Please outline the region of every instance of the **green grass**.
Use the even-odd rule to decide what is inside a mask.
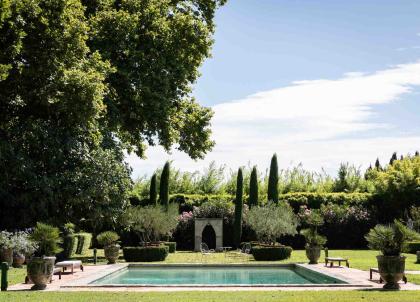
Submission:
[[[383,291],[296,291],[292,292],[288,291],[251,291],[223,292],[223,295],[220,292],[192,291],[190,292],[151,292],[147,293],[123,292],[23,292],[17,293],[8,292],[0,293],[0,298],[1,302],[14,301],[24,302],[28,301],[47,302],[51,301],[70,302],[82,302],[86,301],[91,302],[99,301],[104,302],[132,302],[136,301],[147,302],[159,302],[163,301],[180,302],[226,302],[230,301],[253,302],[257,301],[260,302],[316,302],[323,301],[346,302],[357,302],[361,301],[378,302],[412,302],[420,300],[420,291],[414,291],[389,292]]]
[[[409,282],[420,285],[420,274],[407,274],[406,276],[408,280],[408,282]]]

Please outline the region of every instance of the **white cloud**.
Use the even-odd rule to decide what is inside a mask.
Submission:
[[[371,122],[371,118],[375,115],[375,106],[398,101],[406,94],[411,93],[415,86],[420,86],[420,62],[395,66],[371,74],[357,72],[345,73],[342,78],[332,80],[326,79],[297,81],[286,87],[260,92],[239,100],[220,104],[214,106],[215,115],[212,124],[217,147],[202,161],[194,162],[185,155],[178,152],[168,155],[163,152],[161,148],[151,148],[148,152],[149,159],[142,161],[129,156],[129,162],[134,168],[134,175],[149,173],[168,159],[175,159],[175,165],[183,169],[196,170],[213,160],[235,168],[250,161],[262,168],[266,167],[273,152],[277,152],[283,166],[302,162],[305,167],[318,170],[323,167],[332,172],[343,161],[349,161],[358,164],[367,164],[378,156],[388,157],[394,150],[402,153],[411,152],[420,145],[420,136],[400,137],[385,137],[344,139],[347,134],[354,137],[380,129],[391,128],[395,125]]]

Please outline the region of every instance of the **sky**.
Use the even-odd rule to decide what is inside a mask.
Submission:
[[[201,104],[212,108],[215,113],[212,123],[213,137],[217,146],[202,160],[194,161],[176,150],[168,154],[159,147],[149,147],[146,160],[132,155],[126,157],[133,170],[132,178],[150,174],[167,160],[173,161],[173,166],[186,171],[203,170],[212,160],[235,171],[239,166],[257,165],[260,171],[266,171],[273,153],[277,153],[280,168],[288,168],[301,163],[307,170],[318,171],[324,170],[334,176],[341,162],[348,162],[364,169],[378,157],[383,163],[387,163],[392,153],[408,154],[420,149],[420,0],[356,0],[348,1],[326,0],[228,0],[227,4],[219,9],[216,16],[216,29],[212,57],[205,62],[200,70],[202,75],[194,86],[194,95]]]

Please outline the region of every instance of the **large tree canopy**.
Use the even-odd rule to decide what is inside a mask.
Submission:
[[[168,150],[174,147],[189,154],[193,158],[202,158],[212,147],[210,124],[212,111],[199,105],[191,96],[191,86],[198,77],[198,69],[205,58],[209,56],[214,28],[214,11],[225,2],[220,0],[5,0],[0,3],[0,172],[2,176],[0,182],[1,227],[13,227],[15,222],[7,218],[12,212],[21,216],[23,227],[32,224],[36,219],[61,221],[65,220],[94,221],[105,215],[96,209],[105,208],[114,215],[107,220],[111,223],[126,204],[127,190],[131,187],[130,170],[124,162],[124,150],[143,156],[147,145],[159,144]]]

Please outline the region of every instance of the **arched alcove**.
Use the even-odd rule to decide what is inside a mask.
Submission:
[[[213,228],[210,224],[209,224],[205,226],[202,233],[202,242],[206,243],[209,248],[211,249],[215,249],[216,247],[216,234]]]
[[[195,251],[200,251],[201,243],[203,242],[203,233],[206,240],[210,240],[205,236],[214,236],[215,240],[210,243],[204,241],[210,248],[215,248],[216,250],[221,248],[223,244],[223,218],[195,218],[195,228],[194,232],[195,236]],[[214,232],[214,234],[211,233]]]

